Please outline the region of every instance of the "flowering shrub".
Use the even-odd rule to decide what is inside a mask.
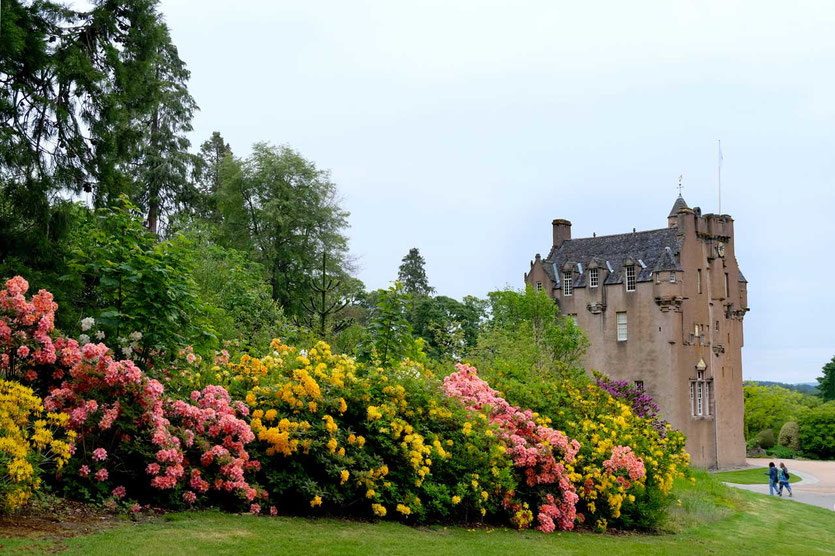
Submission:
[[[48,292],[41,291],[28,303],[23,296],[28,286],[22,278],[15,277],[0,294],[0,303],[5,344],[0,367],[6,374],[22,374],[25,379],[35,380],[49,392],[42,403],[48,411],[63,413],[62,422],[78,436],[78,450],[63,473],[65,489],[92,499],[135,497],[144,498],[152,497],[170,504],[192,504],[204,501],[216,493],[231,493],[249,501],[264,495],[246,481],[246,473],[258,469],[258,463],[251,460],[244,446],[255,438],[245,418],[249,410],[241,401],[235,402],[221,386],[210,386],[191,392],[189,401],[167,398],[162,383],[149,377],[131,360],[115,360],[111,350],[103,343],[80,343],[73,339],[49,337],[56,307]],[[40,345],[34,353],[29,346],[33,341]]]
[[[596,379],[597,386],[615,398],[623,401],[629,405],[636,416],[649,420],[662,437],[666,435],[667,423],[659,417],[659,408],[652,398],[644,390],[642,384],[637,384],[626,381],[614,381],[601,374],[597,374]]]
[[[24,296],[29,287],[28,281],[19,276],[7,280],[5,289],[0,290],[0,372],[8,378],[21,378],[29,383],[38,377],[37,368],[55,363],[56,353],[50,334],[54,328],[55,311],[58,307],[49,291],[41,290],[28,302]]]
[[[332,354],[329,347],[321,342],[307,353],[275,341],[271,344],[272,354],[262,358],[242,357],[238,363],[230,363],[217,373],[233,392],[245,393],[247,403],[253,408],[251,423],[264,464],[262,475],[274,501],[286,511],[355,513],[403,520],[468,519],[503,512],[503,497],[517,485],[515,475],[497,426],[489,424],[485,415],[465,411],[461,404],[443,394],[440,382],[419,364],[406,360],[391,370],[360,367],[349,357]]]
[[[557,460],[557,455],[566,463],[572,463],[581,446],[576,440],[569,440],[564,434],[547,426],[536,419],[531,411],[512,406],[476,374],[476,368],[458,363],[457,371],[444,379],[444,387],[447,394],[462,401],[469,410],[485,412],[490,423],[497,426],[500,439],[506,444],[507,452],[516,466],[524,470],[525,484],[532,492],[514,497],[515,492],[508,492],[504,501],[505,506],[515,511],[514,523],[523,528],[530,522],[531,513],[528,509],[531,503],[539,506],[538,521],[540,531],[553,532],[557,524],[561,530],[571,530],[574,525],[578,497],[562,462]],[[557,485],[559,497],[555,497],[547,486],[543,488],[538,485]]]
[[[42,402],[30,389],[15,382],[0,380],[0,506],[5,513],[11,512],[23,505],[40,486],[42,473],[48,465],[60,470],[71,456],[75,432],[65,430],[68,415],[45,412]]]

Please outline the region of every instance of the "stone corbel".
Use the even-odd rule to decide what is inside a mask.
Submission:
[[[599,314],[605,311],[606,305],[602,303],[598,302],[592,302],[587,304],[587,310],[593,314]]]

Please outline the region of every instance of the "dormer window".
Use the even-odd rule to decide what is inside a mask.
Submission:
[[[594,288],[598,287],[599,283],[599,268],[590,268],[589,271],[589,287]]]
[[[676,283],[676,276],[675,272],[670,272],[669,277],[669,282],[672,283]]]
[[[636,287],[636,269],[634,264],[626,266],[626,291],[628,292],[635,291]]]
[[[563,296],[571,296],[573,292],[572,284],[573,280],[573,275],[571,271],[564,271],[563,274]]]

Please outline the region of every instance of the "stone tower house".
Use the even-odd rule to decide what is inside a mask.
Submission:
[[[694,465],[705,467],[727,467],[745,464],[745,441],[743,433],[743,390],[742,375],[743,317],[748,310],[746,282],[736,263],[732,217],[721,214],[702,214],[699,208],[690,209],[680,194],[668,217],[667,228],[606,236],[571,239],[571,222],[561,219],[553,220],[553,244],[545,260],[538,253],[525,277],[526,283],[556,299],[562,314],[572,316],[591,342],[585,361],[587,368],[597,369],[614,379],[639,382],[660,406],[662,416],[687,436],[687,449]]]

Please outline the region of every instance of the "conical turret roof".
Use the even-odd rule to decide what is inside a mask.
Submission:
[[[668,217],[672,217],[677,215],[681,208],[689,208],[683,197],[679,194],[678,198],[676,200]]]

